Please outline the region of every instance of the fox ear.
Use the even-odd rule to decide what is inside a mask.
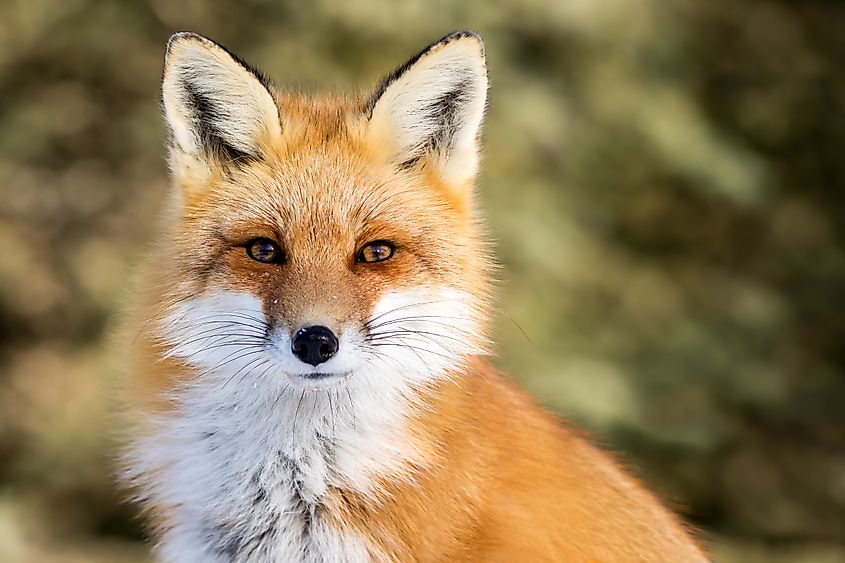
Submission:
[[[236,162],[244,158],[259,158],[265,153],[265,148],[281,135],[279,111],[265,80],[260,74],[216,43],[200,35],[183,32],[172,35],[168,43],[162,87],[162,103],[165,119],[171,132],[171,153],[176,167],[195,161],[205,162],[210,157],[224,163]]]
[[[370,99],[366,107],[370,120],[370,130],[376,142],[393,150],[396,163],[402,166],[409,166],[424,160],[433,165],[443,180],[454,186],[462,186],[474,179],[478,163],[478,140],[487,98],[487,75],[483,43],[478,35],[469,31],[459,31],[446,36],[427,47],[385,79]]]

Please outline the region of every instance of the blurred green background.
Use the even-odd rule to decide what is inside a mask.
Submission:
[[[383,75],[430,41],[456,28],[471,27],[487,40],[492,92],[479,190],[503,266],[498,320],[499,362],[551,408],[593,431],[603,444],[623,452],[631,467],[705,531],[721,561],[845,561],[845,191],[845,7],[842,2],[733,0],[551,0],[387,2],[179,1],[1,0],[0,13],[0,561],[142,561],[148,559],[140,524],[113,484],[109,386],[116,361],[108,340],[167,186],[163,127],[157,104],[163,49],[170,32],[188,29],[214,37],[272,76],[281,85],[307,90],[370,88]]]

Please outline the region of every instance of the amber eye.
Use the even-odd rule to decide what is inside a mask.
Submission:
[[[268,263],[280,263],[283,259],[283,255],[282,251],[277,244],[270,240],[265,238],[256,238],[247,243],[246,250],[249,257],[259,262]]]
[[[356,257],[356,261],[360,263],[372,263],[381,262],[387,260],[393,256],[395,249],[394,245],[388,241],[380,240],[367,243],[360,249]]]

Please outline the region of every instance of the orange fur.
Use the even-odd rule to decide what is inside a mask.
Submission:
[[[264,135],[256,141],[262,156],[236,165],[212,154],[198,158],[174,148],[173,161],[176,186],[163,220],[162,235],[151,252],[130,332],[137,337],[126,399],[136,436],[151,432],[144,422],[153,417],[179,417],[173,398],[183,384],[201,375],[196,368],[166,354],[158,323],[173,307],[194,297],[222,290],[245,292],[258,298],[267,317],[292,327],[305,320],[322,323],[365,323],[384,292],[433,285],[460,289],[467,294],[479,329],[467,348],[484,350],[490,306],[490,259],[473,207],[471,185],[451,185],[427,157],[410,167],[396,167],[393,151],[382,142],[388,132],[371,130],[362,99],[334,97],[313,98],[270,91],[280,111],[281,136]],[[398,561],[693,561],[706,559],[681,523],[614,460],[548,414],[475,352],[452,369],[448,377],[421,388],[406,431],[409,480],[382,475],[372,495],[333,485],[318,509],[318,515],[339,529],[364,537],[376,556]],[[272,239],[284,249],[288,261],[278,269],[248,259],[241,246],[257,236]],[[381,265],[356,264],[352,258],[363,242],[384,239],[396,242],[396,258]],[[157,529],[168,530],[171,507],[164,498],[148,500]]]
[[[430,459],[417,484],[386,485],[387,494],[378,502],[346,497],[339,491],[336,510],[340,520],[372,538],[372,542],[403,561],[403,554],[412,553],[417,561],[697,561],[705,558],[678,520],[607,455],[549,415],[506,378],[480,359],[473,360],[469,366],[471,377],[461,378],[459,384],[445,383],[431,397],[428,411],[417,419],[415,434],[424,444]]]

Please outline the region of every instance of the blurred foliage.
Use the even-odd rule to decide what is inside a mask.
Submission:
[[[845,293],[845,165],[845,5],[829,1],[623,0],[412,2],[183,1],[3,0],[0,6],[0,459],[0,561],[126,561],[145,558],[139,526],[112,483],[109,383],[118,359],[105,342],[167,186],[162,124],[156,103],[164,43],[171,32],[187,28],[217,38],[286,86],[307,90],[356,88],[370,84],[431,40],[458,27],[477,29],[487,40],[492,92],[480,193],[503,264],[498,329],[501,363],[550,407],[590,429],[714,538],[714,553],[723,561],[845,561]]]

